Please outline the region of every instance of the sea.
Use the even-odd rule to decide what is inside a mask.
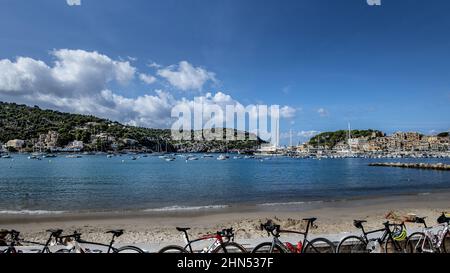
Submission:
[[[195,155],[199,160],[188,160],[182,155],[175,156],[175,161],[168,161],[156,155],[122,155],[109,158],[105,155],[83,155],[79,158],[68,158],[64,155],[40,160],[29,159],[27,154],[14,154],[8,159],[0,159],[0,214],[13,215],[21,214],[40,215],[73,212],[106,212],[129,211],[154,212],[175,211],[216,210],[243,205],[250,206],[265,206],[319,202],[376,196],[389,196],[415,194],[426,194],[439,191],[450,191],[450,172],[444,171],[375,167],[367,166],[371,162],[417,162],[450,164],[450,159],[376,159],[356,158],[334,159],[299,159],[284,157],[262,158],[244,158],[231,155],[229,160],[217,160],[218,154],[212,154],[205,158],[201,154]]]

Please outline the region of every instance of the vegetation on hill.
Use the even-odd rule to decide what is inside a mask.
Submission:
[[[310,139],[309,144],[315,147],[321,146],[325,146],[331,149],[338,143],[342,141],[346,141],[348,138],[348,130],[340,130],[333,132],[325,132],[317,135]],[[351,130],[351,137],[354,138],[366,137],[370,139],[383,136],[383,132],[376,130],[368,129],[370,130]]]
[[[178,149],[188,150],[196,145],[196,150],[207,152],[210,149],[216,149],[219,151],[225,147],[229,149],[252,149],[259,145],[262,141],[259,139],[256,141],[247,140],[243,141],[235,141],[227,143],[223,141],[215,141],[206,143],[205,141],[173,141],[171,138],[171,131],[167,129],[154,129],[124,125],[117,122],[88,115],[73,114],[50,110],[45,110],[41,109],[37,106],[32,107],[10,103],[0,102],[0,142],[6,143],[8,140],[17,139],[26,140],[28,146],[32,146],[34,141],[42,134],[46,134],[50,131],[54,131],[58,133],[58,138],[57,145],[63,147],[74,140],[83,141],[86,145],[87,150],[107,150],[108,148],[101,140],[95,139],[95,135],[104,134],[117,140],[130,139],[136,140],[139,143],[133,148],[147,148],[153,150],[160,150],[175,151]],[[121,142],[119,149],[128,147]]]

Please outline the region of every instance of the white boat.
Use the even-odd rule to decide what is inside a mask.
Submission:
[[[191,161],[199,160],[198,159],[198,158],[194,156],[189,156],[189,158],[188,156],[186,160]]]
[[[69,155],[67,156],[65,157],[67,158],[81,158],[81,155]]]
[[[1,158],[6,159],[13,158],[9,155],[5,155],[1,156]]]
[[[165,160],[169,162],[174,161],[175,161],[175,158],[173,157],[171,158],[166,158]]]
[[[220,156],[216,159],[218,160],[222,160],[220,161],[226,160],[230,157],[223,155],[219,155]]]
[[[205,154],[201,157],[206,158],[213,158],[214,156],[213,155]]]

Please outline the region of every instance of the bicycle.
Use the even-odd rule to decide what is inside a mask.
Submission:
[[[56,229],[54,230],[47,230],[50,234],[50,235],[45,244],[40,243],[38,242],[28,241],[20,238],[20,232],[15,230],[4,231],[5,234],[10,236],[10,243],[6,249],[1,252],[6,253],[12,254],[19,253],[23,253],[23,251],[16,248],[18,246],[23,246],[23,244],[28,244],[44,246],[42,249],[31,249],[30,252],[45,253],[51,253],[50,246],[55,245],[56,243],[56,239],[64,232],[60,229]]]
[[[363,223],[368,222],[363,220],[354,220],[354,226],[357,228],[362,230],[362,235],[358,236],[353,235],[343,238],[340,242],[337,248],[337,253],[381,253],[381,246],[384,245],[384,253],[404,253],[404,248],[401,244],[401,242],[406,240],[407,236],[406,227],[404,223],[398,224],[393,224],[388,221],[383,224],[385,228],[366,232],[364,229]],[[374,239],[369,239],[368,235],[379,232],[383,232],[382,236]]]
[[[86,244],[104,247],[108,247],[106,253],[144,253],[144,250],[134,246],[125,246],[118,248],[114,247],[115,239],[124,234],[124,230],[121,229],[117,230],[110,230],[105,233],[111,233],[112,237],[110,243],[106,244],[88,241],[81,239],[81,233],[75,232],[70,235],[59,236],[58,238],[61,243],[67,246],[73,246],[68,249],[60,249],[55,253],[104,253],[100,250],[92,250],[88,248],[81,246]]]
[[[200,253],[246,253],[247,251],[243,246],[239,244],[234,242],[234,233],[233,228],[223,230],[219,231],[214,234],[208,234],[194,240],[190,240],[187,231],[191,228],[184,228],[176,227],[178,231],[183,233],[183,238],[187,244],[184,247],[176,245],[167,246],[158,251],[161,253],[194,253],[192,246],[192,244],[197,242],[209,240],[215,240],[210,246],[203,249]]]
[[[448,217],[444,213],[437,219],[439,231],[435,232],[436,227],[427,227],[425,222],[425,218],[417,218],[415,222],[423,223],[425,227],[422,232],[416,232],[410,235],[407,240],[405,251],[409,253],[450,253],[450,217]]]
[[[281,230],[280,225],[275,225],[270,219],[267,223],[259,225],[261,230],[265,230],[268,234],[268,236],[272,235],[273,239],[272,242],[265,242],[258,245],[253,249],[252,253],[335,253],[335,247],[332,242],[325,238],[316,238],[310,241],[308,239],[308,234],[311,227],[314,227],[314,223],[318,218],[305,218],[304,221],[307,221],[307,225],[304,232],[287,230]],[[298,234],[303,236],[303,241],[298,243],[297,247],[293,246],[289,243],[284,244],[279,238],[282,233]]]

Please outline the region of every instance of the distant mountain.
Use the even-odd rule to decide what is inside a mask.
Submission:
[[[133,148],[141,148],[153,150],[158,150],[177,151],[177,150],[206,152],[211,150],[219,152],[226,149],[255,149],[262,141],[259,139],[255,141],[248,140],[227,142],[221,141],[173,141],[171,138],[171,131],[168,129],[154,129],[130,126],[121,124],[117,122],[88,115],[73,114],[50,110],[45,110],[41,109],[37,106],[32,107],[10,103],[0,102],[0,142],[5,143],[10,140],[15,139],[21,139],[26,141],[28,148],[31,148],[41,135],[46,135],[49,131],[56,132],[58,136],[56,146],[63,147],[76,140],[85,142],[85,150],[110,150],[112,146],[117,145],[118,149],[130,148],[125,140],[134,140],[127,142],[132,144]],[[235,134],[240,133],[235,130]]]

